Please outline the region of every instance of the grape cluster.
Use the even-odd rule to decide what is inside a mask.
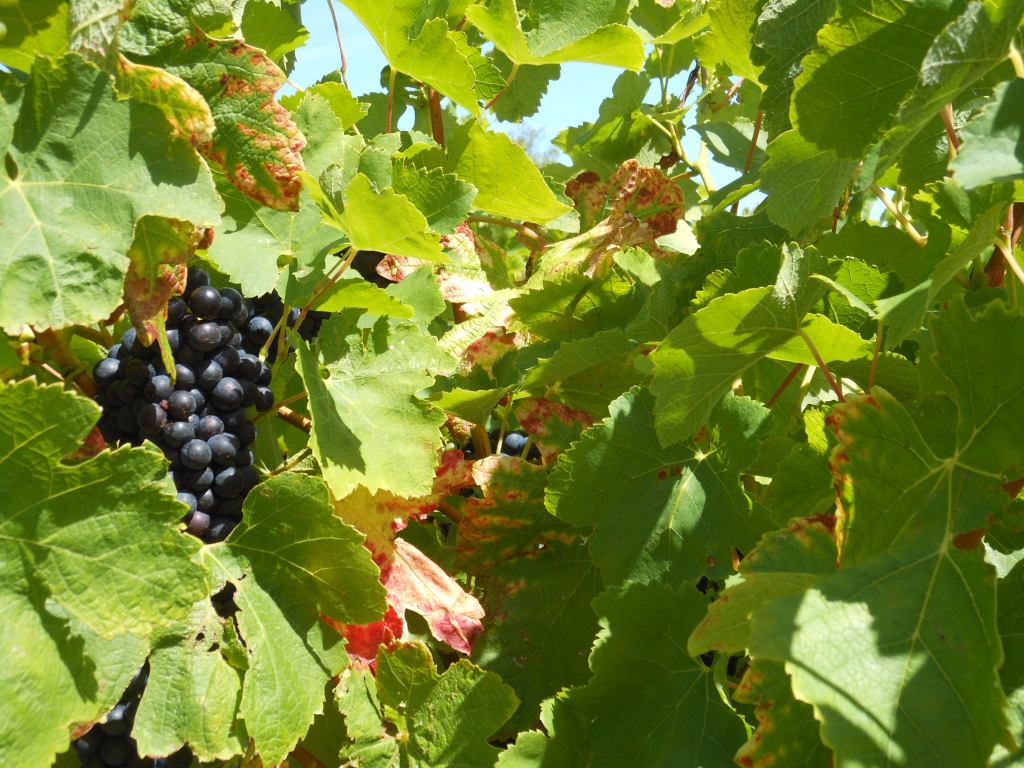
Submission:
[[[140,698],[148,680],[149,671],[148,662],[136,675],[118,703],[107,715],[103,722],[96,725],[89,732],[72,742],[84,768],[186,768],[192,764],[193,756],[187,746],[169,756],[155,759],[139,755],[135,739],[130,735],[140,702]]]
[[[250,325],[257,324],[269,334],[274,334],[274,339],[271,343],[268,350],[267,358],[272,364],[276,359],[278,348],[278,337],[274,332],[283,317],[285,307],[282,299],[275,291],[253,299],[252,304],[256,314],[250,321]],[[330,313],[313,310],[309,310],[298,328],[298,333],[304,340],[309,341],[316,337],[325,319],[329,317]],[[291,307],[286,323],[289,328],[295,328],[302,313],[299,307]]]
[[[171,475],[178,490],[177,499],[187,505],[186,531],[210,544],[224,540],[242,518],[243,500],[258,481],[250,448],[258,433],[245,412],[250,405],[263,412],[274,406],[270,369],[256,354],[270,338],[274,327],[267,318],[257,314],[254,304],[232,288],[214,289],[206,270],[189,269],[185,296],[172,299],[168,304],[167,335],[175,364],[174,381],[165,368],[156,345],[144,346],[133,328],[129,329],[92,371],[100,392],[95,398],[104,410],[99,426],[107,442],[139,445],[146,439],[159,446],[170,463]]]

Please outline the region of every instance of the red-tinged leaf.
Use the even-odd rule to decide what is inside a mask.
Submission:
[[[299,173],[305,170],[300,152],[307,143],[286,109],[273,99],[286,80],[284,72],[262,51],[236,39],[221,40],[210,37],[192,17],[192,4],[176,0],[158,0],[138,6],[121,35],[122,52],[135,62],[163,68],[186,81],[201,94],[209,105],[217,129],[212,139],[199,145],[198,149],[209,162],[218,167],[239,190],[263,205],[278,210],[297,211],[302,185]]]
[[[627,160],[606,183],[594,172],[585,172],[566,185],[566,195],[572,199],[580,216],[581,230],[592,228],[615,213],[628,214],[644,222],[646,238],[651,240],[676,232],[677,220],[683,218],[685,213],[684,196],[681,188],[656,168],[641,166],[637,160]]]
[[[377,274],[385,278],[394,282],[400,282],[417,270],[425,263],[418,259],[394,255],[392,254],[386,254],[376,267]]]
[[[194,148],[212,141],[216,125],[210,108],[202,94],[181,78],[157,67],[136,64],[121,56],[118,61],[116,85],[118,92],[141,102],[156,106],[165,116],[176,134],[188,140]]]
[[[410,518],[421,519],[436,509],[445,498],[475,484],[471,462],[466,461],[461,451],[449,450],[444,453],[436,473],[432,494],[416,498],[401,498],[382,490],[371,496],[362,486],[354,493],[335,504],[336,514],[366,535],[366,545],[381,570],[381,581],[388,590],[387,601],[401,625],[406,609],[412,609],[424,617],[433,635],[456,650],[468,654],[471,650],[473,637],[482,630],[483,610],[476,598],[465,592],[459,584],[415,547],[396,536]],[[352,629],[345,627],[338,629],[362,649],[358,654],[368,661],[375,656],[377,648],[371,646],[375,637],[385,638],[394,635],[396,620],[386,617],[383,623]]]
[[[471,365],[478,365],[490,375],[496,362],[507,353],[517,348],[523,339],[518,333],[509,333],[502,328],[489,331],[480,339],[472,343],[467,347],[462,359]]]
[[[322,615],[322,619],[347,639],[346,650],[350,657],[367,665],[372,671],[376,671],[376,656],[381,646],[391,649],[404,633],[404,619],[398,613],[391,604],[382,620],[365,625],[349,625]]]
[[[158,217],[143,217],[136,226],[134,240],[127,254],[130,261],[124,284],[124,298],[132,321],[141,341],[147,345],[159,341],[163,362],[169,372],[174,370],[173,356],[167,340],[165,324],[168,302],[173,295],[178,295],[184,290],[186,277],[186,263],[208,236],[206,231],[186,222]]]
[[[572,443],[576,441],[584,431],[594,423],[594,418],[587,413],[573,409],[563,404],[553,402],[541,397],[531,397],[516,402],[515,414],[523,429],[533,437],[545,464],[550,464]]]
[[[106,443],[98,427],[93,427],[86,436],[81,446],[76,450],[64,457],[67,460],[73,460],[91,458],[96,456],[103,451],[107,449]]]
[[[591,676],[586,658],[597,629],[597,620],[590,603],[602,589],[598,570],[588,556],[584,534],[551,516],[543,506],[548,469],[511,456],[492,456],[474,463],[473,474],[485,494],[483,498],[472,497],[459,502],[458,565],[474,577],[482,590],[486,629],[473,646],[473,661],[498,674],[515,689],[523,703],[503,733],[531,727],[542,701],[564,687],[583,684]]]
[[[497,290],[512,289],[515,285],[508,274],[505,250],[474,232],[464,223],[457,226],[455,234],[443,236],[441,240],[442,247],[453,252],[456,257],[438,268],[443,297],[450,302],[464,305],[468,302],[486,302]],[[487,307],[464,306],[470,315],[483,314]]]

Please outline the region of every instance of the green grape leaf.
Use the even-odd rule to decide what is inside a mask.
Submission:
[[[380,46],[390,66],[395,70],[428,85],[476,115],[481,114],[475,89],[477,77],[472,63],[462,51],[444,18],[430,17],[431,9],[425,8],[420,0],[342,0],[345,4],[364,25]]]
[[[285,55],[291,53],[304,46],[310,38],[310,33],[302,24],[295,20],[286,7],[267,0],[246,0],[241,27],[244,38],[247,43],[266,52],[272,60],[281,66]]]
[[[68,29],[70,50],[81,53],[88,58],[102,62],[116,45],[117,31],[131,12],[132,0],[72,0],[69,5]]]
[[[526,291],[508,302],[520,320],[534,334],[553,341],[570,341],[591,336],[597,333],[625,326],[641,308],[644,299],[632,281],[614,272],[602,278],[591,278],[580,273],[558,282],[544,281],[540,290]]]
[[[474,424],[486,424],[487,419],[500,400],[505,396],[507,389],[503,388],[476,390],[469,390],[458,387],[450,391],[438,393],[431,397],[431,403],[438,408],[459,418]]]
[[[325,321],[315,345],[309,346],[299,341],[298,369],[308,390],[312,422],[311,445],[329,487],[337,498],[344,498],[361,483],[372,493],[383,488],[401,496],[418,496],[430,492],[441,437],[439,429],[446,419],[442,413],[429,408],[411,394],[432,384],[436,374],[452,372],[456,363],[431,336],[408,324],[392,326],[383,318],[370,329],[348,328],[341,316]]]
[[[812,272],[834,272],[838,265],[833,268],[812,249],[805,251],[794,245],[783,248],[784,262],[774,285],[750,289],[720,297],[686,319],[670,333],[650,358],[656,364],[652,389],[658,397],[657,416],[658,436],[663,444],[671,444],[696,434],[719,399],[746,369],[796,336],[803,323],[805,313],[824,295],[825,283],[811,279]]]
[[[523,702],[502,732],[517,732],[533,725],[542,701],[567,686],[583,684],[590,677],[585,655],[598,628],[589,603],[601,590],[600,575],[588,556],[583,536],[552,516],[543,508],[547,470],[512,456],[492,456],[474,463],[473,474],[484,493],[483,497],[466,499],[460,505],[457,566],[476,578],[476,583],[484,588],[485,632],[475,639],[472,659],[480,666],[501,676]]]
[[[576,712],[558,697],[543,701],[540,718],[545,731],[526,731],[519,734],[514,745],[510,746],[499,758],[496,768],[588,768],[589,764],[585,748],[589,726],[589,719]]]
[[[231,665],[240,657],[244,659],[246,652],[238,642],[232,622],[217,615],[210,600],[205,599],[196,603],[188,617],[172,627],[155,634],[149,659],[150,675],[131,735],[138,741],[140,755],[170,755],[188,743],[195,754],[203,761],[224,760],[245,751],[245,729],[238,719],[244,672]]]
[[[322,277],[328,252],[346,240],[336,229],[322,225],[322,215],[313,197],[304,189],[300,196],[298,212],[278,211],[261,205],[221,177],[219,190],[226,204],[223,226],[219,230],[209,251],[209,258],[239,286],[245,295],[261,295],[276,289],[289,305],[298,305],[303,297],[309,297],[317,280]],[[357,153],[358,137],[345,137],[343,124],[325,99],[314,93],[303,98],[294,116],[297,126],[310,138],[302,154],[305,167],[310,174],[321,174],[328,165],[349,153]]]
[[[963,144],[957,156],[951,164],[951,169],[955,172],[957,181],[968,190],[990,183],[1024,178],[1024,82],[1018,78],[998,86],[994,97],[977,117],[961,129]]]
[[[793,517],[810,517],[825,512],[835,504],[836,496],[827,452],[809,443],[797,444],[781,462],[772,476],[772,482],[768,487],[764,502],[769,508],[776,522],[784,524]],[[836,445],[833,438],[831,445]]]
[[[814,48],[818,32],[835,12],[836,0],[770,0],[764,4],[758,18],[753,40],[755,47],[752,53],[755,62],[765,66],[759,78],[764,87],[759,109],[764,110],[763,128],[773,139],[793,127],[790,122],[790,104],[796,79],[802,71],[802,59]]]
[[[710,667],[686,653],[686,638],[705,613],[707,601],[692,585],[684,584],[677,593],[663,584],[651,583],[612,588],[594,601],[594,607],[602,625],[589,660],[595,676],[586,687],[572,690],[568,695],[570,706],[593,716],[588,741],[593,768],[608,768],[629,764],[661,768],[678,765],[683,754],[695,765],[719,768],[734,766],[733,756],[746,740],[746,729],[738,714],[725,703],[716,686]]]
[[[564,0],[548,0],[534,6],[538,14],[538,25],[527,34],[522,31],[515,0],[494,0],[486,6],[475,4],[466,9],[466,18],[500,51],[516,64],[541,65],[576,61],[613,66],[638,71],[642,68],[645,57],[642,39],[635,31],[619,23],[612,23],[614,18],[625,22],[625,14],[606,15],[609,6],[622,5],[601,0],[585,0],[581,2],[568,2]]]
[[[498,48],[489,55],[503,78],[507,81],[515,70],[516,76],[504,89],[499,99],[493,104],[492,109],[496,117],[501,121],[520,122],[525,118],[536,114],[551,82],[560,79],[561,67],[557,64],[535,65],[516,65],[505,55]]]
[[[812,341],[821,358],[826,364],[857,359],[870,360],[874,357],[874,343],[866,340],[850,329],[834,323],[822,315],[808,314],[800,328]],[[792,363],[801,363],[812,366],[816,364],[816,359],[805,341],[797,336],[784,343],[768,354],[770,358]]]
[[[0,181],[0,326],[15,334],[26,323],[43,329],[93,323],[107,318],[118,304],[129,262],[126,256],[136,221],[144,215],[165,216],[208,226],[218,223],[221,205],[206,166],[185,141],[173,137],[168,123],[157,109],[117,99],[110,77],[72,53],[57,62],[39,58],[26,91],[9,154],[17,168],[16,181],[3,174]],[[53,194],[61,194],[68,204],[54,209]],[[130,149],[145,136],[144,152]],[[99,207],[106,213],[98,218],[86,213]]]
[[[352,245],[360,250],[377,251],[428,261],[443,261],[447,259],[441,248],[438,236],[428,231],[428,221],[410,199],[390,188],[377,192],[368,175],[360,172],[348,184],[344,193],[344,208],[339,211],[332,199],[319,190],[314,178],[306,176],[307,186],[320,205],[326,221],[346,233]]]
[[[379,316],[387,316],[397,319],[411,319],[416,312],[413,307],[403,303],[384,290],[360,277],[348,279],[339,280],[316,301],[313,308],[319,311],[336,313],[353,308],[365,309],[368,314]]]
[[[210,107],[217,129],[212,140],[198,146],[199,151],[241,191],[263,205],[278,210],[293,211],[298,209],[302,184],[298,174],[304,169],[300,153],[306,141],[286,110],[273,100],[273,96],[286,80],[284,73],[262,52],[235,39],[218,40],[210,36],[194,23],[192,3],[187,0],[150,0],[138,5],[120,33],[121,50],[129,58],[139,64],[161,67],[185,80],[203,95]]]
[[[356,764],[374,768],[401,765],[411,768],[491,768],[500,751],[487,743],[487,738],[505,722],[519,704],[516,697],[497,675],[481,670],[465,660],[458,661],[439,676],[428,648],[420,643],[405,643],[388,650],[383,648],[378,652],[376,683],[369,672],[352,672],[341,681],[338,697],[339,709],[345,716],[349,740],[341,754],[343,764]]]
[[[464,222],[472,207],[477,193],[476,189],[453,174],[444,173],[441,169],[422,170],[407,162],[395,162],[392,169],[393,186],[396,193],[407,197],[425,217],[429,228],[440,234],[453,234],[457,226]]]
[[[202,557],[218,579],[235,585],[236,620],[248,657],[240,708],[248,734],[258,741],[264,761],[276,763],[284,759],[306,731],[323,704],[324,685],[349,663],[342,638],[321,619],[321,613],[344,622],[365,623],[379,619],[384,611],[384,589],[361,534],[332,515],[327,488],[320,479],[287,472],[257,486],[246,500],[243,519],[224,543],[204,549]]]
[[[212,139],[216,126],[209,106],[201,94],[183,79],[159,68],[134,63],[121,56],[117,64],[115,86],[120,96],[128,96],[139,102],[149,104],[161,110],[177,135],[195,146],[208,142]]]
[[[99,416],[98,406],[55,385],[41,386],[29,379],[15,384],[0,384],[0,407],[7,416],[0,430],[0,481],[6,495],[0,522],[3,641],[0,645],[5,691],[0,741],[5,755],[21,764],[46,764],[68,745],[68,733],[75,724],[93,721],[116,701],[145,656],[144,637],[178,620],[206,590],[204,570],[189,559],[200,549],[200,542],[179,532],[177,522],[183,514],[161,454],[153,448],[106,450],[93,458],[65,463],[61,458],[76,450]]]
[[[699,134],[708,146],[717,162],[738,171],[742,172],[746,166],[754,131],[754,124],[746,118],[739,118],[733,123],[717,120],[698,123],[693,128]],[[766,137],[763,133],[759,133],[748,171],[756,173],[760,169],[765,160]]]
[[[752,36],[758,17],[758,4],[750,0],[715,0],[706,6],[711,30],[693,39],[695,50],[702,61],[726,64],[734,74],[757,82],[762,68],[751,61]]]
[[[917,284],[922,263],[922,250],[904,230],[885,226],[877,226],[865,220],[843,227],[838,234],[828,234],[819,241],[818,249],[821,254],[831,258],[854,258],[876,268],[882,273],[894,272],[907,287]],[[842,282],[840,277],[843,273],[842,267],[836,281]]]
[[[782,663],[755,658],[747,668],[733,697],[736,702],[756,705],[757,728],[749,740],[737,753],[735,758],[738,765],[798,765],[807,768],[830,768],[833,764],[833,755],[821,742],[812,707],[794,698],[789,679]]]
[[[556,219],[571,209],[559,201],[523,148],[514,142],[505,134],[485,130],[474,120],[457,128],[449,143],[444,172],[456,174],[459,179],[476,187],[478,192],[474,204],[476,208],[492,214],[543,223]]]
[[[1007,698],[1011,733],[1019,746],[1024,738],[1024,659],[1021,652],[1024,635],[1024,568],[1014,568],[1007,577],[1000,580],[997,585],[998,625],[1004,656],[1000,672],[1000,681]],[[1019,768],[1021,758],[1002,745],[997,745],[988,764],[994,767]]]
[[[35,59],[41,56],[59,56],[69,49],[69,3],[65,0],[31,0],[31,2],[22,2],[0,6],[0,22],[7,27],[7,34],[0,42],[0,63],[27,73],[32,71]]]
[[[588,339],[563,343],[551,358],[542,360],[528,373],[520,389],[527,393],[563,403],[576,410],[584,411],[596,416],[604,416],[610,403],[634,385],[642,382],[646,377],[635,364],[639,351],[626,334],[614,330],[599,333]]]
[[[727,395],[712,413],[707,426],[697,438],[660,450],[655,429],[654,398],[646,389],[636,388],[612,403],[611,414],[602,424],[591,429],[560,458],[553,472],[546,499],[547,508],[556,516],[578,527],[597,526],[589,538],[590,552],[607,585],[658,580],[672,584],[727,576],[732,568],[731,547],[747,553],[774,524],[764,508],[753,504],[740,485],[740,473],[756,459],[759,439],[767,427],[769,412],[753,400]]]
[[[298,111],[303,100],[308,96],[319,96],[327,101],[332,111],[341,122],[343,131],[349,129],[367,115],[369,108],[369,103],[358,100],[345,85],[339,82],[326,81],[317,84],[306,90],[281,99],[281,103],[292,112]],[[300,123],[299,126],[304,134],[309,133]]]
[[[762,168],[761,189],[768,195],[767,210],[772,221],[786,228],[792,235],[802,235],[832,213],[840,201],[844,190],[852,179],[859,165],[858,161],[841,159],[831,150],[821,150],[810,143],[794,130],[790,130],[774,139],[768,147],[768,159]]]

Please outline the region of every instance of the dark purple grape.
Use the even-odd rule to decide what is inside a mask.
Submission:
[[[200,419],[199,427],[196,432],[196,436],[200,439],[208,440],[214,436],[224,432],[224,424],[222,420],[216,416],[209,415]]]
[[[213,462],[216,464],[226,464],[234,460],[238,450],[238,443],[236,438],[228,433],[222,433],[212,437],[207,441],[212,451]]]
[[[240,312],[244,305],[243,298],[239,292],[229,287],[225,287],[220,290],[222,301],[219,315],[221,319],[228,320],[234,315]]]
[[[211,487],[214,479],[214,473],[208,466],[200,469],[184,469],[179,473],[184,487],[195,494],[201,494]]]
[[[236,466],[242,468],[251,466],[254,460],[254,455],[252,451],[245,449],[238,452],[234,460]]]
[[[212,359],[219,365],[225,374],[232,375],[236,370],[240,361],[240,355],[234,347],[228,346],[222,347]]]
[[[161,374],[153,377],[144,387],[144,393],[146,397],[150,402],[155,403],[169,399],[173,393],[174,389],[169,376]]]
[[[207,399],[201,390],[194,388],[188,392],[192,396],[196,403],[196,413],[201,411],[207,406]]]
[[[237,522],[241,520],[243,516],[243,510],[245,498],[245,492],[230,498],[223,498],[218,500],[217,507],[217,512],[219,517],[227,518]]]
[[[189,509],[187,514],[190,514],[196,510],[197,506],[197,500],[194,494],[187,492],[179,492],[176,497],[178,501],[186,505]]]
[[[261,365],[259,359],[255,356],[247,353],[240,355],[239,362],[235,374],[237,378],[245,378],[254,381],[258,376],[261,370]]]
[[[259,316],[255,316],[249,321],[246,332],[247,338],[261,347],[269,340],[273,332],[274,327],[270,320],[265,317]]]
[[[224,425],[225,430],[237,435],[247,422],[246,409],[240,408],[235,409],[222,411],[219,415]]]
[[[108,390],[108,394],[116,388],[117,396],[123,404],[127,405],[133,402],[138,398],[141,391],[139,388],[127,381],[120,381],[113,385]]]
[[[261,386],[258,389],[254,403],[258,411],[268,411],[274,406],[274,393],[269,387]]]
[[[143,398],[138,398],[131,404],[136,417],[140,414],[144,407],[149,404],[148,401]]]
[[[259,474],[252,466],[241,466],[238,471],[243,475],[244,483],[242,495],[248,494],[259,482]]]
[[[208,531],[204,539],[205,542],[210,544],[222,542],[227,538],[236,526],[236,522],[226,518],[220,517],[212,520]]]
[[[122,336],[121,344],[124,349],[130,351],[134,345],[137,339],[137,331],[133,328],[128,328]]]
[[[247,421],[240,430],[236,433],[241,446],[248,446],[255,442],[258,433],[256,427],[252,422]]]
[[[180,448],[196,437],[194,426],[188,421],[177,421],[168,423],[163,427],[163,436],[166,443],[171,446]]]
[[[181,344],[176,355],[177,362],[190,367],[195,365],[203,359],[203,352],[192,347],[191,344]]]
[[[272,380],[272,374],[271,370],[267,364],[261,362],[261,368],[260,372],[254,381],[258,386],[269,386]]]
[[[131,742],[124,736],[105,739],[100,749],[100,755],[107,766],[119,766],[126,761],[132,750]]]
[[[181,460],[184,466],[190,469],[198,470],[208,466],[212,458],[212,452],[208,444],[204,441],[193,439],[181,448]]]
[[[213,489],[215,495],[219,498],[229,498],[234,497],[241,493],[245,485],[245,477],[238,469],[233,467],[228,467],[217,473],[214,480]]]
[[[243,379],[238,381],[241,386],[243,395],[242,399],[241,406],[246,408],[255,404],[259,396],[260,389],[251,381],[247,379]]]
[[[189,300],[190,307],[194,316],[200,319],[205,320],[216,318],[221,310],[222,302],[221,295],[215,288],[208,286],[204,286],[195,289],[190,295]]]
[[[502,442],[502,449],[501,453],[505,455],[519,456],[528,441],[527,435],[514,432],[507,433]]]
[[[186,303],[180,298],[175,297],[168,302],[167,313],[167,319],[166,321],[169,326],[179,323],[184,317],[186,313]]]
[[[253,311],[249,301],[244,299],[243,299],[240,306],[237,311],[228,318],[231,323],[237,327],[240,327],[245,325],[253,315]]]
[[[236,330],[228,344],[233,348],[237,349],[243,347],[244,338],[241,333]]]
[[[138,427],[136,413],[131,405],[127,405],[120,408],[117,414],[117,426],[120,431],[126,433],[134,433]]]
[[[167,423],[167,414],[159,404],[153,403],[145,403],[137,415],[137,422],[140,429],[149,434],[153,434],[162,430]]]
[[[170,463],[170,467],[172,470],[176,470],[182,466],[180,458],[180,449],[165,444],[161,449],[165,457]]]
[[[175,389],[187,391],[191,389],[195,386],[195,376],[192,369],[178,362],[175,367],[176,376]]]
[[[208,391],[212,390],[222,380],[224,373],[220,365],[215,360],[205,359],[198,364],[195,369],[197,385],[200,389]]]
[[[202,352],[207,352],[212,350],[219,346],[221,342],[221,330],[217,323],[211,321],[200,323],[192,327],[188,332],[188,341],[190,346],[195,350]]]
[[[188,269],[186,285],[186,296],[189,296],[196,289],[210,285],[210,277],[207,271],[199,267],[193,267]]]
[[[103,736],[95,730],[90,730],[85,734],[72,742],[77,753],[82,757],[94,754],[99,750]]]
[[[103,722],[99,724],[100,731],[109,736],[118,736],[126,732],[130,724],[126,716],[127,712],[127,705],[123,703],[119,703],[109,712]]]
[[[129,361],[125,369],[125,376],[128,381],[137,386],[143,386],[148,382],[152,375],[152,368],[143,360],[137,358]]]
[[[172,353],[177,351],[180,345],[180,331],[176,328],[170,328],[166,330],[166,334],[169,348],[171,349]]]
[[[197,509],[200,511],[209,515],[217,508],[217,500],[212,490],[208,488],[197,498]]]
[[[243,389],[238,381],[231,377],[223,377],[211,391],[211,400],[216,407],[223,409],[232,409],[237,408],[241,405],[244,395]]]
[[[168,400],[168,414],[175,419],[184,420],[197,411],[197,403],[193,393],[179,390],[172,393]]]
[[[236,332],[235,328],[228,322],[220,319],[217,324],[220,331],[220,342],[219,346],[227,346]]]
[[[116,343],[108,350],[107,355],[108,358],[121,360],[121,358],[125,356],[122,352],[124,346],[120,343]]]
[[[97,385],[102,389],[106,388],[115,381],[118,375],[120,364],[118,360],[109,357],[101,360],[94,366],[93,373],[93,377]]]
[[[197,509],[186,519],[186,531],[190,534],[198,538],[202,538],[206,534],[209,529],[211,521],[209,515]]]

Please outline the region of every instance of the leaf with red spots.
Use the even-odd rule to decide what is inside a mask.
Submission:
[[[191,3],[181,0],[152,0],[138,5],[120,35],[122,52],[136,63],[160,67],[183,79],[203,95],[210,107],[217,130],[212,139],[199,145],[199,150],[209,162],[221,169],[235,186],[261,204],[277,210],[297,210],[302,183],[298,175],[304,168],[301,154],[306,142],[288,112],[273,98],[287,77],[265,53],[236,39],[213,39],[193,20]]]
[[[736,763],[744,768],[783,768],[790,766],[805,768],[831,768],[833,757],[818,735],[819,723],[815,720],[812,707],[794,698],[783,663],[757,659],[749,664],[733,697],[737,702],[756,705],[755,714],[759,724],[748,742],[742,746],[735,756]]]
[[[128,251],[130,265],[125,278],[125,302],[132,321],[141,341],[147,345],[159,342],[163,362],[168,371],[174,371],[174,360],[166,335],[167,304],[171,297],[184,291],[186,275],[185,264],[192,256],[207,235],[206,231],[177,220],[148,216],[138,221],[133,242]]]
[[[465,461],[460,450],[445,451],[436,473],[432,493],[414,498],[401,498],[382,490],[371,496],[362,485],[349,496],[335,503],[335,514],[367,535],[366,544],[381,571],[381,580],[387,590],[388,614],[383,621],[367,627],[335,625],[350,641],[349,652],[369,662],[376,656],[378,643],[388,644],[402,635],[405,610],[410,609],[424,617],[434,637],[462,653],[471,653],[473,638],[483,630],[480,620],[485,613],[476,598],[409,542],[396,536],[409,519],[420,519],[437,508],[446,497],[474,484],[470,462]]]
[[[201,94],[183,79],[157,67],[136,64],[121,56],[117,65],[116,86],[119,93],[141,102],[153,105],[162,111],[177,135],[187,140],[194,148],[207,143],[213,138],[215,128],[214,120],[209,106]]]
[[[516,402],[514,412],[524,431],[532,436],[545,464],[550,464],[573,443],[577,441],[583,432],[593,424],[593,418],[586,412],[575,410],[566,405],[554,402],[541,397],[530,397]]]
[[[641,166],[638,160],[627,160],[606,183],[594,172],[584,172],[566,185],[566,195],[572,199],[580,216],[580,229],[590,229],[613,214],[629,214],[644,223],[646,239],[652,239],[676,232],[677,220],[684,218],[686,208],[682,189],[657,168]]]
[[[524,702],[504,730],[512,732],[533,726],[542,701],[563,687],[582,684],[588,677],[586,654],[598,626],[589,603],[601,590],[600,578],[587,553],[583,535],[550,515],[543,507],[547,470],[514,457],[494,456],[476,462],[472,471],[485,496],[468,498],[459,504],[458,565],[475,578],[484,595],[485,632],[477,638],[472,659],[484,668],[499,673]]]
[[[726,395],[713,412],[707,428],[697,436],[664,449],[657,440],[653,417],[654,397],[647,389],[635,388],[611,404],[611,415],[589,431],[557,461],[547,495],[547,506],[556,516],[578,527],[597,526],[589,538],[590,551],[608,586],[629,581],[661,580],[674,583],[726,577],[732,570],[732,547],[744,553],[753,549],[763,533],[776,527],[765,509],[750,499],[741,486],[740,475],[756,458],[761,437],[768,426],[769,412],[751,399]]]

